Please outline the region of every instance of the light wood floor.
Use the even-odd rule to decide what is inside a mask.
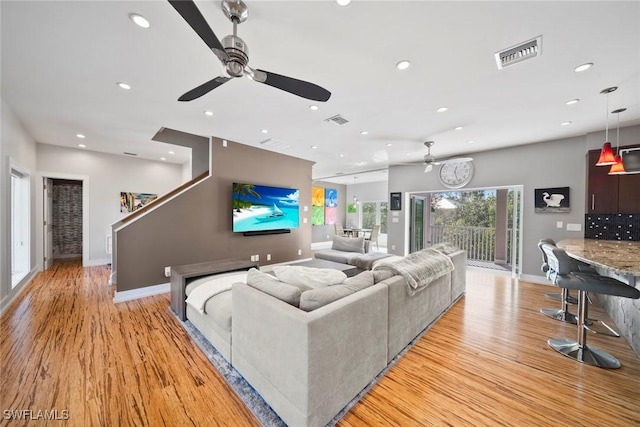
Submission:
[[[107,267],[81,268],[79,261],[64,261],[38,276],[2,317],[0,329],[0,425],[139,426],[250,426],[259,424],[212,367],[169,312],[169,294],[113,305]],[[554,352],[546,344],[547,337],[575,337],[575,328],[547,318],[538,312],[539,307],[558,305],[543,296],[551,288],[521,282],[517,287],[507,278],[469,269],[467,277],[467,293],[373,389],[338,424],[343,427],[372,425],[413,426],[621,426],[640,425],[640,360],[624,340],[589,334],[589,342],[615,355],[623,363],[621,370],[605,370],[577,363]],[[69,420],[48,423],[40,421],[22,422],[4,420],[4,410],[68,410]],[[608,319],[599,307],[593,306],[589,317]]]

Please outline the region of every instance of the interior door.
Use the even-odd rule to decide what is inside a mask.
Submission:
[[[50,178],[44,178],[43,205],[44,213],[43,211],[44,225],[43,223],[44,230],[43,234],[44,238],[44,248],[43,255],[44,253],[43,267],[45,271],[51,267],[53,260],[53,180]]]
[[[410,252],[415,252],[425,248],[425,214],[426,198],[419,196],[411,196],[411,201],[410,244]]]

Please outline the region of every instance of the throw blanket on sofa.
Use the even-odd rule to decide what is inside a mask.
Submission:
[[[215,296],[223,292],[230,291],[233,283],[240,282],[246,282],[247,272],[215,278],[213,275],[212,279],[201,284],[194,288],[190,293],[185,302],[202,314],[205,314],[205,306],[208,301]]]
[[[419,291],[427,286],[436,279],[454,270],[454,265],[451,259],[437,250],[429,248],[412,253],[397,261],[391,262],[380,261],[374,266],[374,270],[381,269],[390,270],[395,273],[403,276],[408,285],[408,291],[410,295],[414,295]]]

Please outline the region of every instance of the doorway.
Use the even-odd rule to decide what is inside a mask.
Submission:
[[[43,269],[49,269],[55,259],[82,258],[83,266],[87,266],[88,256],[88,241],[87,237],[88,227],[88,181],[82,177],[68,176],[50,174],[42,177],[42,211],[42,251]]]
[[[512,277],[518,278],[521,273],[522,235],[522,186],[505,187],[464,190],[414,193],[410,195],[411,205],[409,226],[410,246],[411,252],[442,242],[448,242],[467,251],[467,265],[511,273]]]

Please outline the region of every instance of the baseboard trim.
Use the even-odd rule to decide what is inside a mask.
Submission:
[[[538,284],[556,287],[548,281],[545,276],[529,275],[522,274],[520,278],[520,280],[536,284]]]
[[[151,296],[160,294],[170,292],[170,283],[162,284],[124,291],[120,292],[116,291],[113,298],[113,303],[119,303]]]
[[[83,258],[83,267],[93,267],[98,266],[107,265],[111,263],[111,258],[104,258],[100,259],[93,259],[85,261]]]
[[[39,266],[35,266],[30,272],[21,279],[19,284],[13,289],[14,291],[13,293],[8,295],[0,301],[0,316],[4,314],[13,303],[17,299],[27,286],[36,276],[40,271]]]

